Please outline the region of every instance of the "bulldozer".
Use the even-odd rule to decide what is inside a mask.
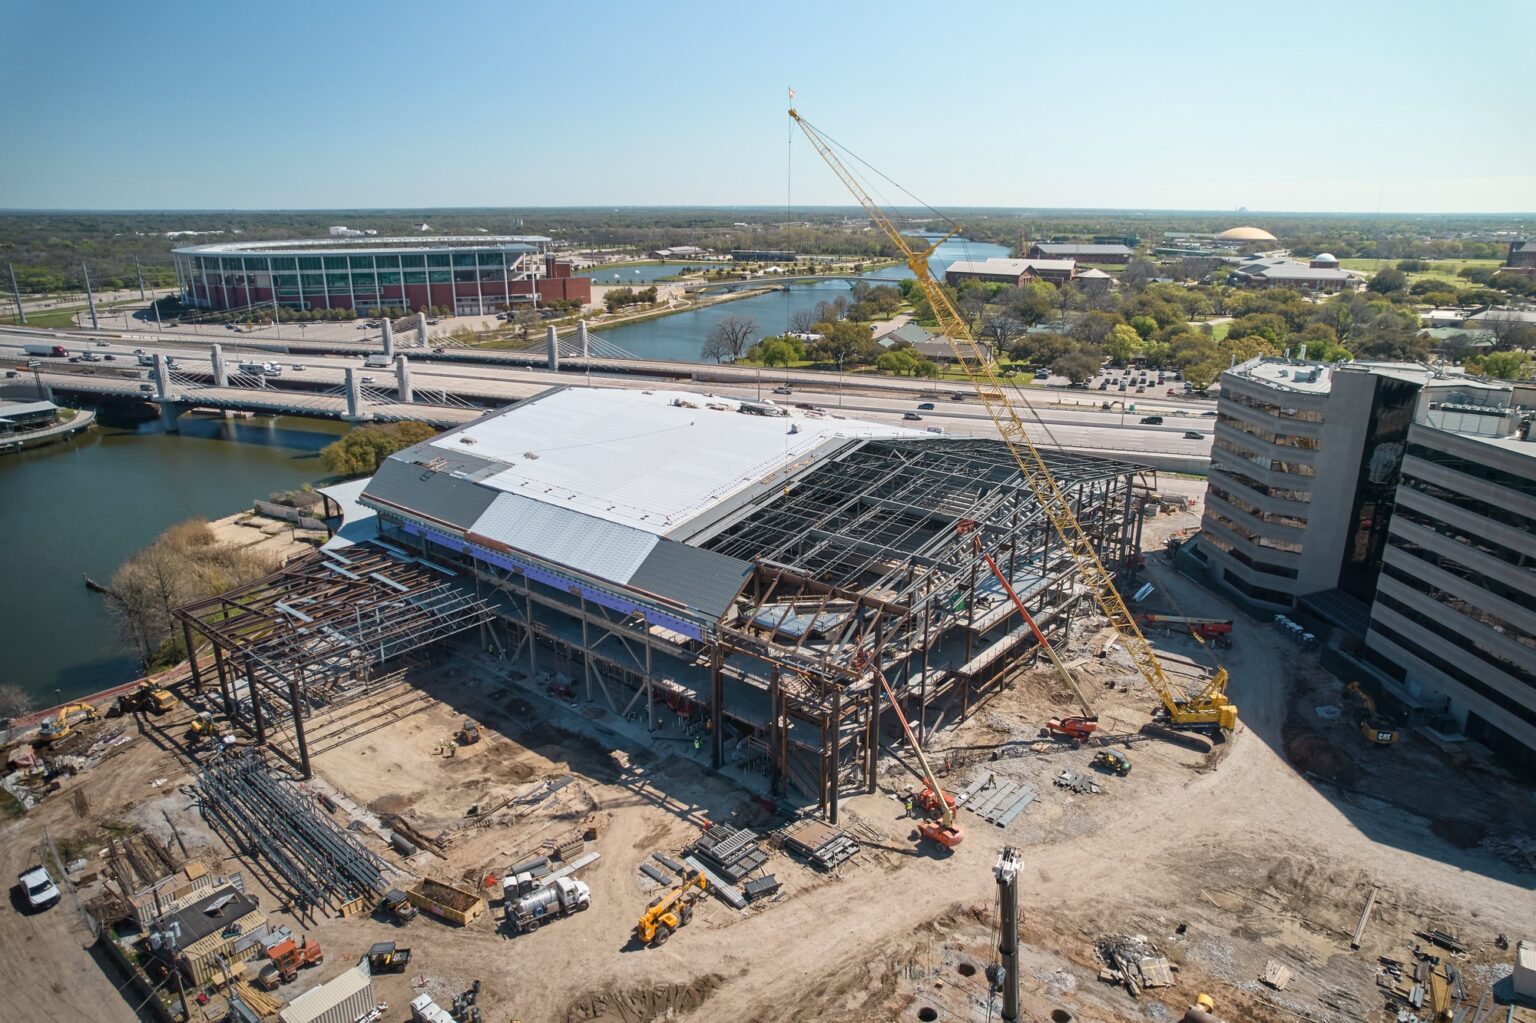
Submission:
[[[673,932],[690,922],[693,916],[692,902],[699,892],[705,891],[709,885],[703,873],[694,873],[683,883],[661,898],[651,903],[641,916],[635,928],[636,937],[644,945],[655,947],[664,944]]]
[[[151,712],[158,714],[166,712],[174,707],[176,700],[170,690],[157,686],[146,680],[134,690],[119,697],[118,708],[121,713]]]
[[[43,721],[35,743],[39,745],[46,745],[61,741],[74,733],[76,723],[82,723],[96,720],[98,716],[94,707],[84,703],[72,703],[61,706],[56,715]]]

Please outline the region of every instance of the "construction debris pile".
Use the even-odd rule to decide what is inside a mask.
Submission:
[[[345,915],[361,910],[389,887],[382,874],[384,863],[347,832],[319,813],[313,800],[303,797],[294,786],[273,775],[260,754],[254,751],[241,751],[215,758],[199,773],[195,788],[205,820],[237,850],[263,864],[297,910],[328,907]]]
[[[1536,873],[1536,836],[1525,834],[1513,834],[1500,836],[1489,836],[1479,844],[1482,849],[1498,857],[1513,866],[1528,873]]]
[[[1099,975],[1099,980],[1112,984],[1123,984],[1131,996],[1138,996],[1143,989],[1169,986],[1173,984],[1173,968],[1168,959],[1142,935],[1107,935],[1097,940],[1096,950],[1104,966]]]
[[[1381,956],[1378,960],[1377,986],[1386,998],[1388,1009],[1396,1010],[1398,1023],[1410,1023],[1453,1018],[1473,1023],[1486,1019],[1485,1011],[1491,1008],[1489,993],[1485,992],[1476,1007],[1469,1012],[1468,989],[1464,972],[1454,959],[1466,955],[1466,946],[1451,935],[1435,930],[1414,933],[1439,948],[1437,953],[1417,944],[1400,956]]]

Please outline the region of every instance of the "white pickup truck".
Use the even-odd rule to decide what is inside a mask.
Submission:
[[[22,872],[19,876],[19,883],[25,901],[29,909],[34,912],[43,910],[57,903],[60,898],[60,891],[48,872],[43,866],[37,865]]]

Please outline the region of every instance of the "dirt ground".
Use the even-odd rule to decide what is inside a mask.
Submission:
[[[407,703],[316,758],[316,788],[333,795],[404,883],[420,876],[475,883],[559,839],[595,828],[598,860],[577,875],[593,889],[592,909],[516,938],[499,929],[500,905],[464,928],[423,916],[402,928],[372,917],[323,918],[307,929],[328,950],[325,964],[279,992],[285,999],[344,970],[374,941],[394,940],[415,950],[411,972],[375,980],[391,1021],[408,1019],[407,1002],[424,990],[444,1003],[479,979],[485,1020],[630,1023],[669,1018],[754,1021],[985,1020],[998,1009],[984,975],[996,952],[994,861],[1004,843],[1021,850],[1021,985],[1028,1019],[1063,1011],[1082,1021],[1176,1020],[1198,992],[1210,993],[1229,1020],[1390,1020],[1376,987],[1378,956],[1408,957],[1416,929],[1455,932],[1471,949],[1463,965],[1474,992],[1504,976],[1511,953],[1494,948],[1497,935],[1533,938],[1536,876],[1501,858],[1487,840],[1536,830],[1536,799],[1473,757],[1454,757],[1416,732],[1391,749],[1370,748],[1348,724],[1316,709],[1341,703],[1337,684],[1279,635],[1173,571],[1160,555],[1166,535],[1197,523],[1199,508],[1147,523],[1148,574],[1166,611],[1235,618],[1235,648],[1221,653],[1243,721],[1233,738],[1210,754],[1136,736],[1153,700],[1113,655],[1082,665],[1106,735],[1122,736],[1134,769],[1124,778],[1093,771],[1090,752],[1039,741],[1040,725],[1073,704],[1037,669],[930,743],[953,791],[986,774],[1036,787],[1036,801],[1004,830],[960,810],[967,842],[944,856],[920,846],[896,796],[913,778],[895,761],[882,765],[880,792],[843,796],[842,821],[864,850],[830,876],[775,850],[765,869],[783,881],[782,894],[739,913],[714,898],[701,902],[694,922],[661,948],[640,948],[631,935],[637,917],[661,889],[637,870],[657,850],[674,856],[710,821],[769,830],[777,824],[743,786],[701,768],[684,742],[643,749],[625,737],[626,723],[534,693],[472,654],[413,679],[430,697]],[[135,822],[168,835],[167,814],[194,853],[240,869],[179,788],[188,775],[169,751],[188,709],[157,720],[104,767],[85,773],[0,833],[6,870],[20,870],[47,829],[55,840],[95,835],[102,820]],[[115,978],[81,950],[85,935],[67,897],[62,907],[0,927],[0,1019],[133,1019]],[[1099,981],[1095,942],[1105,935],[1142,935],[1176,966],[1175,986],[1131,995]],[[402,859],[379,835],[397,816],[444,847]],[[1280,993],[1257,983],[1269,959],[1289,965],[1297,977]],[[1190,637],[1155,636],[1159,650],[1198,660],[1206,654]],[[1101,792],[1077,794],[1052,783],[1065,767],[1094,779]],[[480,743],[440,751],[467,717],[482,727]],[[1379,894],[1360,950],[1349,939],[1371,889]],[[543,802],[516,801],[570,774],[575,779]],[[1086,649],[1100,632],[1090,620],[1076,630]],[[1199,486],[1165,479],[1166,494]],[[1301,734],[1307,762],[1291,763]],[[71,790],[88,794],[83,818]],[[629,770],[608,754],[626,751]]]

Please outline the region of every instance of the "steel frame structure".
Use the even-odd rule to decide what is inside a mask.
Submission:
[[[569,668],[587,699],[658,729],[658,712],[674,711],[709,739],[712,765],[738,764],[765,773],[774,794],[796,789],[816,800],[834,821],[847,767],[857,767],[861,787],[873,792],[882,734],[881,700],[868,681],[870,660],[877,658],[923,740],[989,695],[1035,641],[959,523],[975,522],[985,545],[1045,630],[1061,631],[1087,593],[1073,582],[1073,563],[1003,445],[992,440],[852,440],[779,489],[764,494],[700,534],[703,547],[754,563],[754,571],[733,610],[692,639],[653,622],[643,604],[627,615],[591,602],[575,587],[563,590],[385,525],[388,540],[421,547],[434,562],[453,565],[499,593],[501,615],[531,676]],[[1107,564],[1125,567],[1140,544],[1139,465],[1054,452],[1049,457],[1055,474]]]
[[[267,744],[272,732],[291,729],[292,749],[277,741],[270,745],[306,778],[312,775],[305,721],[316,708],[333,706],[368,695],[386,676],[377,668],[405,653],[494,620],[495,610],[444,570],[374,548],[353,547],[345,552],[321,551],[292,561],[274,573],[232,590],[177,609],[196,687],[202,691],[206,678],[192,633],[209,640],[225,714],[253,733],[258,744]]]

